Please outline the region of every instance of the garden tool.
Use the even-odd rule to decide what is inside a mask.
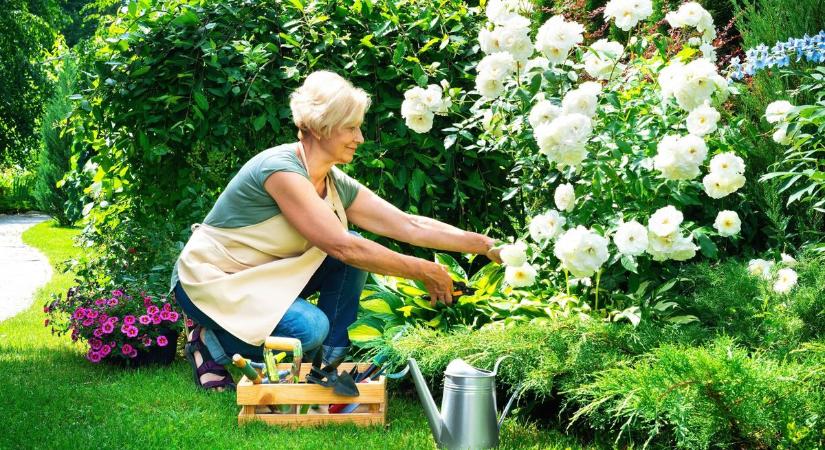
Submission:
[[[264,365],[266,374],[265,381],[267,383],[274,383],[283,381],[290,372],[289,370],[285,371],[279,371],[277,368],[278,364],[287,356],[286,352],[281,352],[277,354],[270,352],[264,351],[263,355],[264,359]],[[257,362],[252,364],[258,364]]]
[[[234,354],[232,359],[234,365],[240,369],[245,376],[255,384],[261,384],[263,380],[261,376],[255,368],[244,358],[239,354]]]
[[[371,375],[380,369],[382,364],[387,361],[387,356],[385,352],[381,352],[374,357],[372,362],[368,368],[363,372],[357,373],[357,366],[352,369],[357,374],[352,374],[354,379],[355,383],[367,382]],[[356,408],[359,404],[334,404],[329,406],[329,413],[333,414],[338,413],[345,413],[350,412]]]
[[[349,372],[344,372],[340,373],[337,369],[340,360],[321,368],[321,363],[322,359],[321,352],[318,352],[313,360],[312,367],[306,378],[306,382],[328,387],[332,387],[335,393],[344,396],[359,396],[360,393],[352,376]]]
[[[477,289],[472,287],[467,286],[463,281],[454,282],[452,296],[454,300],[464,295],[474,295]],[[432,298],[427,294],[422,296],[422,300],[429,300]]]
[[[266,360],[267,350],[291,351],[293,359],[291,371],[291,376],[288,382],[297,383],[299,378],[302,356],[302,346],[300,340],[293,338],[270,336],[266,338],[264,346],[264,355]],[[277,366],[270,368],[268,364],[268,373],[271,380],[277,379]]]
[[[505,355],[497,360],[492,372],[475,368],[460,359],[453,360],[448,366],[445,373],[441,413],[437,408],[415,359],[409,358],[407,366],[412,374],[416,389],[423,404],[431,430],[436,442],[440,448],[455,449],[483,449],[496,447],[499,442],[499,429],[519,391],[518,387],[505,407],[498,422],[496,418],[495,378],[500,363],[510,355]]]

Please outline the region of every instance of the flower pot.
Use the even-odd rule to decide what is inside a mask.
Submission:
[[[178,330],[164,329],[159,334],[167,337],[169,344],[163,347],[155,345],[145,349],[138,350],[136,358],[129,358],[115,357],[105,358],[101,360],[114,366],[134,368],[151,365],[170,365],[174,360],[177,353],[177,341],[179,334]]]

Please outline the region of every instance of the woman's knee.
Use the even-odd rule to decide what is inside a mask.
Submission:
[[[314,312],[311,316],[307,318],[306,341],[302,340],[302,345],[307,349],[314,349],[320,347],[326,339],[330,329],[330,325],[329,320],[325,314],[319,309],[315,308]]]

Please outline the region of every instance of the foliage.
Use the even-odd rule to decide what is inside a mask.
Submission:
[[[782,363],[757,355],[751,356],[728,339],[722,338],[700,347],[665,345],[655,350],[636,363],[623,365],[598,372],[594,381],[569,391],[571,401],[581,404],[573,419],[587,418],[589,424],[599,430],[611,431],[616,437],[616,441],[655,442],[669,447],[699,449],[719,447],[766,448],[812,448],[821,446],[825,437],[825,425],[822,421],[823,395],[816,385],[806,380],[805,374],[815,371],[814,367],[788,363]]]
[[[55,0],[4,0],[3,12],[0,16],[0,92],[6,93],[0,104],[0,166],[8,166],[13,164],[26,165],[31,160],[30,151],[36,147],[36,132],[38,119],[51,92],[51,86],[46,75],[46,67],[41,63],[45,53],[51,50],[56,38],[56,29],[61,24],[62,15]]]
[[[204,2],[170,1],[153,3],[145,0],[131,3],[101,35],[101,47],[95,50],[89,91],[84,92],[71,126],[83,145],[76,145],[76,158],[88,151],[95,172],[89,192],[94,198],[89,207],[89,228],[86,238],[96,246],[108,245],[99,230],[130,220],[139,223],[156,246],[146,249],[151,266],[171,267],[174,257],[163,251],[187,240],[189,224],[202,220],[232,173],[250,156],[273,145],[294,140],[286,97],[310,71],[322,68],[338,71],[370,92],[374,101],[364,124],[367,141],[360,149],[358,158],[347,170],[378,194],[410,212],[434,216],[458,226],[481,231],[495,223],[507,230],[507,220],[499,201],[505,181],[500,175],[505,161],[499,153],[444,148],[442,138],[412,135],[402,126],[397,113],[401,89],[409,78],[421,83],[444,79],[456,87],[466,83],[466,55],[476,51],[463,36],[474,33],[476,17],[461,1],[417,2],[398,7],[391,1],[345,4],[335,1],[250,3],[238,0]]]
[[[31,194],[33,188],[36,180],[36,173],[16,165],[9,167],[0,169],[0,212],[18,212],[30,210],[36,208],[36,200]]]
[[[167,330],[182,329],[182,318],[180,312],[176,311],[171,304],[144,294],[117,289],[110,292],[104,292],[97,290],[82,290],[76,286],[67,291],[65,298],[58,294],[54,296],[43,308],[48,317],[44,324],[59,336],[71,332],[72,341],[80,339],[86,342],[89,347],[85,357],[95,364],[104,359],[129,359],[137,357],[139,351],[144,351],[154,346],[177,345],[167,339]]]
[[[809,72],[791,72],[803,82],[799,90],[815,96],[817,103],[809,105],[800,105],[784,119],[775,124],[774,140],[788,147],[769,172],[761,177],[762,182],[775,178],[782,181],[777,193],[787,195],[787,207],[795,203],[809,204],[811,208],[821,213],[825,213],[825,146],[825,72],[825,68],[819,67]],[[821,239],[823,235],[811,237]]]
[[[82,194],[74,184],[60,183],[71,167],[71,161],[73,137],[67,133],[65,123],[72,110],[72,102],[68,99],[75,89],[78,69],[76,59],[69,53],[65,57],[55,88],[54,97],[46,106],[41,122],[41,142],[37,165],[37,182],[33,191],[40,209],[56,219],[61,226],[70,226],[80,218],[82,206]]]

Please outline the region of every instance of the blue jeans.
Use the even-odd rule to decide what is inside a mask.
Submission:
[[[344,356],[350,344],[347,329],[355,321],[361,294],[368,273],[328,256],[270,334],[273,336],[298,338],[301,342],[306,359],[310,359],[323,345],[325,362],[333,361]],[[262,361],[262,346],[253,346],[241,340],[222,328],[194,305],[178,281],[174,289],[175,297],[179,305],[188,317],[203,327],[203,338],[212,359],[221,364],[231,364],[231,355],[236,353],[256,361]],[[304,299],[317,292],[319,293],[317,307]]]

